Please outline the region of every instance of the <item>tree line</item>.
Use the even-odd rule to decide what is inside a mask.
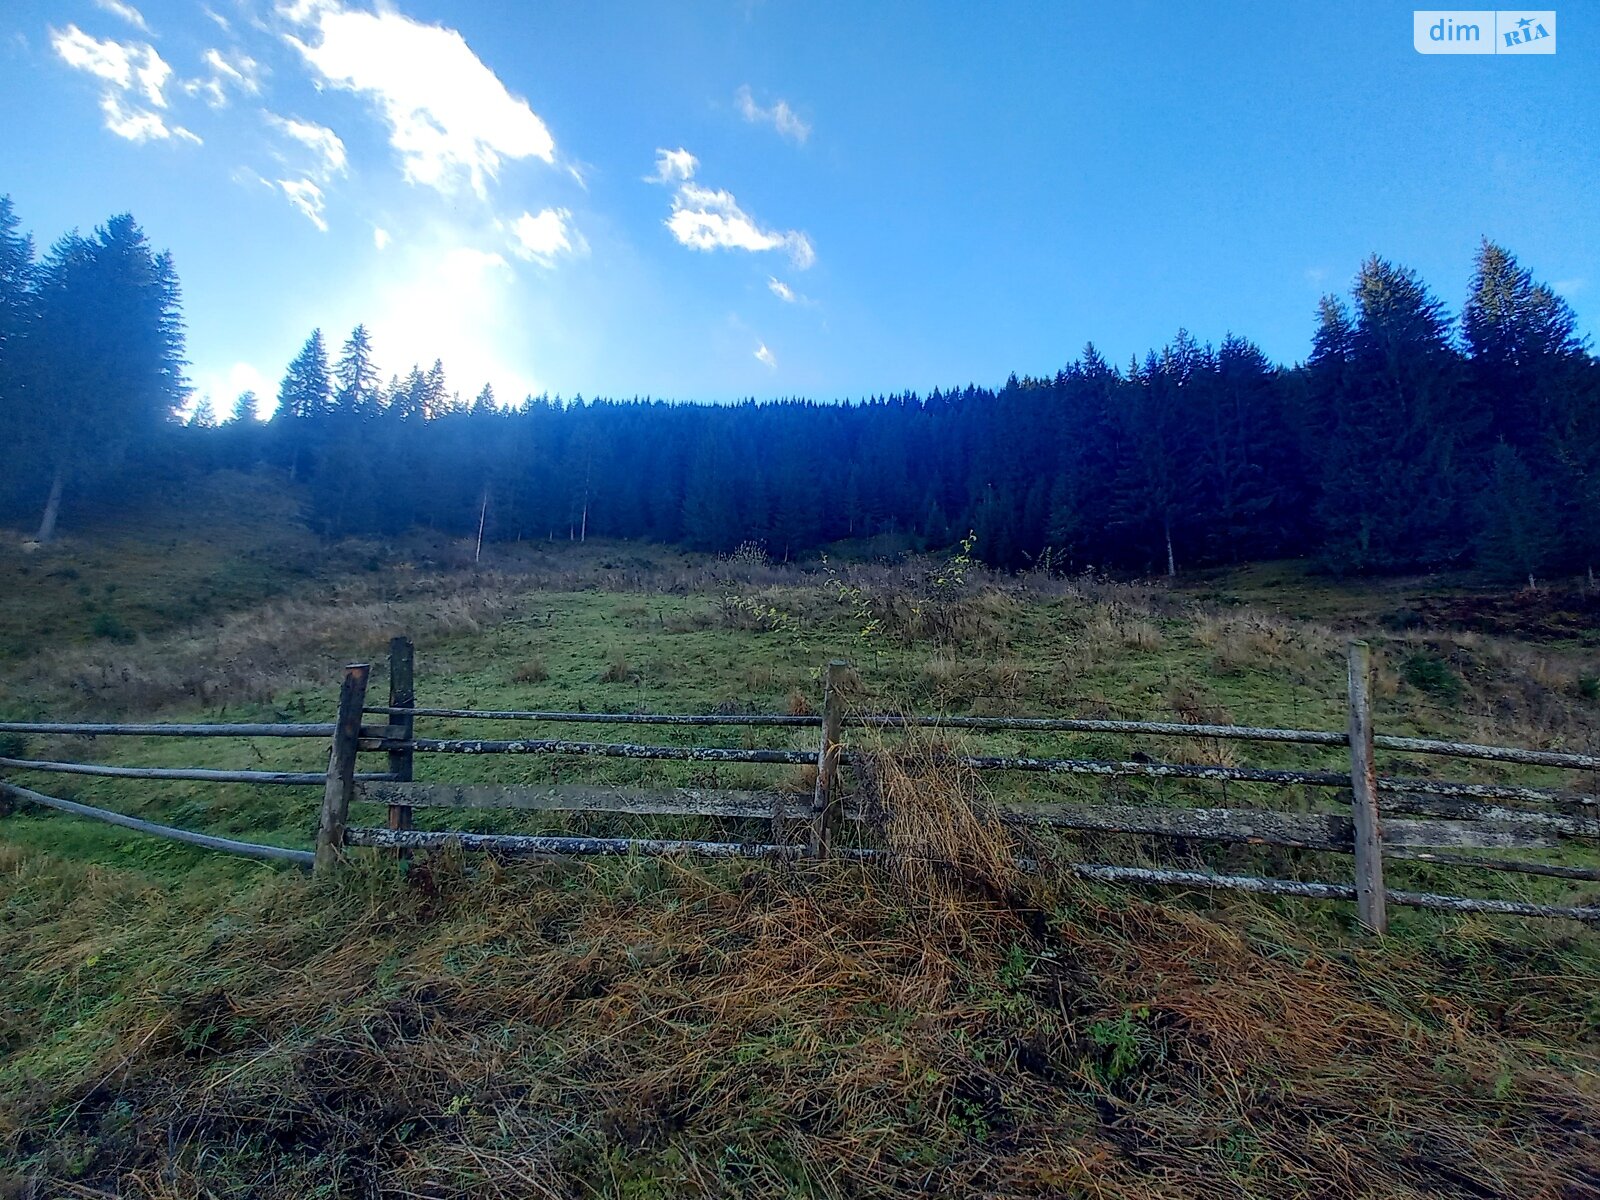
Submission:
[[[362,326],[335,348],[316,330],[286,369],[271,419],[256,421],[251,394],[220,425],[205,404],[182,426],[172,416],[186,400],[177,283],[169,255],[152,253],[132,217],[115,217],[89,237],[67,234],[38,262],[7,201],[0,200],[0,423],[10,446],[29,446],[0,499],[13,512],[44,506],[41,536],[48,536],[65,487],[185,470],[270,469],[302,488],[312,522],[329,534],[393,535],[415,526],[508,539],[640,538],[721,553],[754,541],[775,558],[799,558],[846,539],[939,550],[974,532],[977,556],[997,567],[1157,572],[1283,556],[1310,556],[1339,573],[1477,567],[1511,580],[1591,570],[1600,555],[1600,370],[1567,303],[1496,244],[1483,243],[1459,318],[1410,270],[1375,256],[1362,264],[1347,296],[1321,300],[1307,361],[1282,368],[1239,335],[1206,346],[1181,329],[1166,346],[1117,366],[1090,345],[1052,377],[837,403],[792,399],[726,405],[538,396],[501,406],[487,385],[466,402],[437,362],[384,380]]]

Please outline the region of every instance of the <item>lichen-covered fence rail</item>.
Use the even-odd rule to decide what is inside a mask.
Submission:
[[[461,709],[416,703],[412,642],[396,637],[390,647],[388,704],[367,705],[368,666],[347,667],[334,722],[285,724],[0,722],[0,732],[72,737],[325,738],[329,752],[326,772],[80,764],[55,758],[0,757],[0,770],[134,779],[319,786],[323,793],[315,851],[260,846],[156,824],[4,783],[0,789],[12,797],[191,844],[334,870],[352,848],[371,847],[398,854],[448,845],[512,855],[702,855],[739,858],[880,860],[887,850],[837,844],[839,827],[865,818],[844,787],[845,772],[868,765],[872,753],[849,744],[848,730],[934,728],[954,731],[1077,734],[1234,740],[1345,749],[1348,770],[1191,763],[943,752],[952,769],[1313,789],[1349,806],[1349,814],[1261,809],[1037,802],[994,806],[994,819],[1013,825],[1294,848],[1354,855],[1354,883],[1275,879],[1153,867],[1029,860],[1029,868],[1056,869],[1101,882],[1230,890],[1355,902],[1365,924],[1384,930],[1387,904],[1469,912],[1600,920],[1600,906],[1438,895],[1388,889],[1383,880],[1384,858],[1587,883],[1600,882],[1600,867],[1465,852],[1556,849],[1566,840],[1600,838],[1600,798],[1586,791],[1508,783],[1377,775],[1375,751],[1582,771],[1600,770],[1600,755],[1376,734],[1372,727],[1366,646],[1353,642],[1349,655],[1349,727],[1342,731],[1058,717],[953,717],[849,711],[845,702],[846,663],[830,663],[818,714],[726,713],[674,714]],[[645,789],[575,783],[528,787],[413,779],[418,754],[445,763],[455,756],[523,755],[764,766],[816,766],[815,784],[797,792],[793,781],[755,790],[689,787]],[[771,822],[772,837],[754,841],[501,834],[413,829],[413,809],[432,807],[625,814]],[[542,737],[417,737],[418,720],[818,730],[817,749],[674,745]],[[387,810],[386,828],[350,827],[351,803],[379,804]],[[383,753],[386,771],[357,770],[362,753]],[[809,826],[809,836],[790,841],[797,821]],[[385,724],[362,725],[363,715],[383,717]]]

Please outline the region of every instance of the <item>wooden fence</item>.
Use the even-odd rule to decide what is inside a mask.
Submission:
[[[933,729],[1199,738],[1348,748],[1348,769],[1320,770],[1213,765],[1137,759],[1104,760],[949,753],[950,763],[968,770],[1228,782],[1326,789],[1350,814],[1233,808],[1031,803],[1000,806],[996,818],[1013,825],[1299,848],[1350,854],[1355,864],[1351,883],[1318,882],[1115,864],[1052,862],[1049,868],[1104,882],[1225,889],[1356,902],[1361,922],[1381,933],[1391,904],[1443,910],[1600,921],[1600,904],[1573,906],[1395,890],[1384,885],[1385,860],[1405,860],[1591,882],[1600,881],[1600,868],[1460,852],[1557,847],[1571,839],[1600,839],[1600,797],[1584,792],[1499,783],[1379,776],[1374,762],[1377,750],[1585,771],[1600,771],[1600,756],[1376,734],[1371,716],[1369,647],[1356,641],[1348,649],[1348,726],[1342,731],[1051,717],[951,717],[851,712],[845,700],[846,662],[827,664],[821,714],[671,714],[513,711],[421,707],[415,702],[412,642],[396,637],[390,647],[388,704],[368,705],[369,666],[346,667],[335,722],[324,724],[120,724],[0,722],[0,733],[327,739],[330,755],[325,773],[130,767],[0,757],[0,768],[112,777],[322,787],[321,813],[313,852],[246,843],[155,824],[0,781],[0,792],[63,811],[206,847],[334,871],[353,847],[375,847],[399,854],[449,845],[510,855],[699,855],[783,859],[882,858],[886,850],[840,845],[841,827],[864,818],[844,785],[845,770],[865,764],[870,752],[849,743],[847,729]],[[809,797],[783,791],[685,787],[646,789],[577,784],[532,787],[414,780],[415,755],[543,755],[816,767],[815,787]],[[426,831],[412,828],[419,806],[770,820],[773,834],[763,842]],[[415,722],[437,719],[564,724],[817,729],[816,750],[686,746],[541,738],[494,739],[418,737]],[[350,826],[352,803],[380,804],[388,813],[384,826]],[[383,753],[386,771],[357,770],[361,753]],[[807,827],[803,841],[783,836],[797,820]]]

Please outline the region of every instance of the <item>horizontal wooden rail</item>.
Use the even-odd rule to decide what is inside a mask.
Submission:
[[[447,832],[354,827],[345,829],[345,845],[402,850],[437,849],[454,846],[471,851],[487,851],[511,855],[660,856],[695,855],[731,858],[800,858],[808,852],[803,845],[716,842],[683,840],[613,838]]]
[[[977,770],[1004,770],[1113,777],[1145,777],[1269,784],[1283,786],[1349,787],[1350,774],[1340,771],[1257,768],[1137,761],[1114,761],[981,755],[952,755],[951,763]],[[1586,793],[1503,784],[1481,784],[1406,777],[1378,777],[1377,784],[1381,792],[1483,799],[1512,799],[1532,802],[1594,807],[1600,805],[1600,798]],[[846,754],[846,762],[856,756]]]
[[[405,850],[438,849],[454,846],[466,851],[484,851],[509,855],[644,856],[648,857],[694,855],[724,858],[767,858],[798,859],[807,856],[807,848],[797,845],[616,838],[596,838],[352,828],[345,831],[346,845]],[[1332,900],[1354,900],[1357,892],[1352,885],[1213,874],[1209,872],[1075,863],[1055,864],[1066,873],[1101,882],[1184,886]],[[1389,902],[1405,906],[1453,912],[1475,912],[1600,922],[1600,906],[1563,906],[1391,890],[1386,893]],[[840,851],[838,858],[887,862],[897,856],[883,850]]]
[[[1070,718],[997,717],[897,714],[845,714],[844,725],[871,728],[925,728],[1175,736],[1331,746],[1348,745],[1347,732],[1213,724]],[[658,714],[367,706],[363,712],[420,717],[551,722],[652,724],[656,725],[816,727],[822,723],[821,715],[767,714]],[[1600,769],[1600,756],[1580,753],[1539,750],[1376,734],[1374,744],[1378,749],[1584,770]],[[314,727],[331,733],[331,727]]]
[[[645,759],[809,765],[814,765],[817,757],[815,751],[767,749],[709,748],[582,742],[554,739],[487,740],[479,739],[415,739],[393,746],[424,753],[487,754],[560,754]]]
[[[299,724],[282,723],[234,724],[110,723],[66,723],[0,722],[0,733],[81,735],[86,736],[134,736],[330,738],[335,727],[332,723]]]
[[[1470,855],[1434,852],[1430,850],[1393,846],[1388,843],[1388,827],[1386,822],[1384,855],[1388,859],[1404,859],[1457,867],[1469,867],[1501,872],[1513,872],[1585,881],[1600,881],[1600,869],[1576,867],[1519,860],[1488,859]]]
[[[1564,837],[1600,839],[1600,820],[1593,816],[1541,812],[1449,797],[1397,793],[1384,795],[1382,806],[1384,814],[1433,817],[1457,820],[1513,824],[1545,829]],[[1333,795],[1334,799],[1349,803],[1348,793]]]
[[[1066,805],[1045,803],[1002,807],[998,814],[1006,823],[1020,826],[1037,825],[1096,832],[1143,834],[1167,837],[1279,846],[1350,853],[1354,842],[1353,818],[1341,814],[1289,813],[1252,809]],[[1466,847],[1482,849],[1545,848],[1558,844],[1553,832],[1537,825],[1509,824],[1482,824],[1445,820],[1411,820],[1390,818],[1384,822],[1385,847]]]
[[[1357,891],[1352,885],[1212,874],[1208,872],[1061,862],[1058,868],[1073,875],[1110,883],[1174,885],[1330,900],[1355,900]],[[1515,901],[1461,897],[1388,889],[1385,894],[1389,903],[1432,910],[1571,919],[1588,922],[1600,922],[1600,906],[1558,906]]]
[[[245,770],[222,770],[198,768],[168,768],[134,767],[18,759],[0,757],[0,767],[22,770],[104,777],[279,785],[323,785],[326,781],[326,772],[284,772]],[[381,782],[392,778],[386,773],[371,773],[356,776],[359,781]]]
[[[823,719],[819,715],[771,714],[664,714],[552,711],[490,710],[379,706],[367,706],[362,711],[368,714],[383,714],[418,717],[598,724],[608,723],[695,726],[758,726],[817,727]]]
[[[1525,764],[1585,770],[1600,769],[1600,756],[1556,751],[1547,751],[1375,734],[1373,741],[1378,749]]]
[[[976,770],[1007,770],[1061,774],[1080,774],[1110,777],[1148,777],[1208,781],[1226,781],[1262,783],[1284,786],[1348,787],[1351,779],[1346,772],[1255,768],[1155,762],[1090,760],[986,755],[955,755],[950,760],[953,764]]]
[[[0,793],[61,811],[175,841],[260,859],[289,862],[299,866],[310,867],[315,859],[311,852],[228,839],[158,824],[106,810],[50,796],[8,783],[0,782]]]
[[[845,714],[844,725],[875,728],[918,728],[1091,733],[1197,737],[1339,746],[1347,744],[1346,733],[1245,726],[1099,719],[878,714]]]
[[[363,784],[357,788],[357,802],[416,807],[443,807],[640,815],[665,815],[728,818],[772,819],[774,814],[809,815],[811,793],[700,788],[678,788],[649,790],[578,784],[555,785],[546,787],[412,782]]]

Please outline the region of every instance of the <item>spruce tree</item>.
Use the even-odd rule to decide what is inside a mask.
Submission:
[[[66,487],[89,472],[104,474],[123,454],[150,444],[186,396],[179,289],[170,254],[152,254],[144,234],[130,215],[112,217],[91,239],[72,232],[58,241],[41,266],[36,348],[29,354],[35,387],[29,408],[38,446],[52,480],[37,535],[41,542],[52,540]]]
[[[334,373],[335,383],[334,398],[335,412],[344,417],[367,417],[375,414],[381,406],[381,385],[379,373],[373,359],[370,335],[364,324],[358,324],[344,344]]]

